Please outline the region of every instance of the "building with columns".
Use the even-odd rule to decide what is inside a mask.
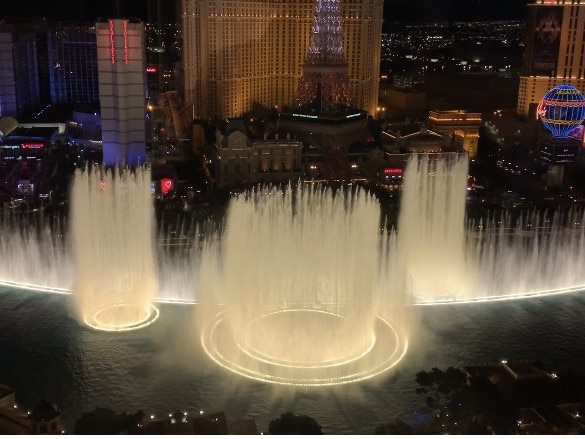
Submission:
[[[231,120],[224,133],[216,132],[216,144],[218,148],[215,152],[212,161],[214,165],[215,183],[218,188],[241,185],[251,185],[259,183],[278,183],[295,182],[302,178],[302,143],[288,134],[275,134],[271,136],[265,134],[262,139],[252,140],[246,132],[241,120]]]
[[[205,119],[238,117],[251,108],[253,102],[280,109],[294,101],[310,41],[315,5],[315,0],[183,0],[183,28],[184,98],[191,111],[191,117]],[[343,35],[343,45],[347,66],[352,101],[355,107],[375,115],[377,107],[383,12],[383,0],[340,0]]]
[[[546,92],[561,83],[569,84],[580,90],[585,90],[585,0],[535,0],[527,6],[527,29],[523,64],[521,72],[517,104],[517,115],[526,118],[536,118],[536,107]]]
[[[474,159],[477,155],[479,136],[479,131],[482,121],[481,113],[467,112],[463,110],[451,110],[447,111],[430,111],[428,119],[430,129],[435,132],[444,136],[450,137],[450,143],[452,147],[460,148],[466,151],[470,159]]]

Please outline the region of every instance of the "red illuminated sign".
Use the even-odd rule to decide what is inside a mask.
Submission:
[[[128,54],[127,35],[127,26],[128,22],[129,21],[125,20],[123,22],[123,28],[124,48],[124,59],[126,64],[128,64]]]
[[[402,169],[400,168],[386,168],[384,169],[384,173],[385,175],[396,174],[400,174],[402,173]]]
[[[155,67],[147,67],[146,70],[147,73],[155,73],[157,72],[157,68]]]
[[[23,143],[22,145],[21,143],[21,148],[26,149],[40,149],[44,148],[44,144],[42,143]]]
[[[111,62],[113,64],[115,64],[115,52],[114,33],[114,24],[112,20],[109,21],[110,33],[110,42]]]
[[[546,114],[546,103],[544,99],[540,101],[537,107],[536,114],[536,118],[538,119],[544,117]]]
[[[173,180],[169,178],[165,178],[161,179],[160,184],[161,194],[165,195],[173,189]]]

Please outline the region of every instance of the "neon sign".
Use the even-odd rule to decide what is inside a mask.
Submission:
[[[110,42],[111,62],[113,64],[115,64],[115,52],[114,33],[114,24],[112,20],[109,21],[110,33]]]
[[[22,145],[21,143],[21,148],[26,149],[40,149],[44,148],[44,144],[42,143],[23,143]]]
[[[157,72],[157,68],[155,67],[147,67],[146,70],[147,73],[155,73]]]
[[[173,189],[173,180],[169,178],[165,178],[161,179],[160,184],[161,194],[165,195]]]
[[[128,64],[128,54],[127,35],[127,26],[128,22],[129,21],[125,20],[123,22],[123,28],[124,48],[124,56],[125,64]]]
[[[384,169],[384,173],[385,175],[396,174],[400,174],[402,173],[402,169],[400,168],[386,168]]]
[[[536,119],[538,119],[544,117],[546,114],[546,103],[544,99],[540,101],[537,107],[536,114]]]

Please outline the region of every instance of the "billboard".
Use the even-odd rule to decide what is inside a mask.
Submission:
[[[559,54],[562,24],[563,6],[544,6],[542,7],[536,7],[531,11],[535,14],[529,22],[533,25],[531,70],[530,74],[534,76],[556,76],[557,63]]]

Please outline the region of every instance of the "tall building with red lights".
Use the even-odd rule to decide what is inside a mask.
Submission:
[[[536,0],[528,5],[526,38],[523,65],[521,71],[517,107],[517,114],[522,117],[536,117],[536,108],[546,92],[561,83],[569,84],[580,90],[585,90],[585,0]]]
[[[145,163],[146,158],[145,101],[145,83],[144,30],[143,23],[120,19],[111,19],[104,22],[96,22],[99,91],[100,97],[101,123],[103,150],[103,161],[106,166],[121,165],[135,166]]]

